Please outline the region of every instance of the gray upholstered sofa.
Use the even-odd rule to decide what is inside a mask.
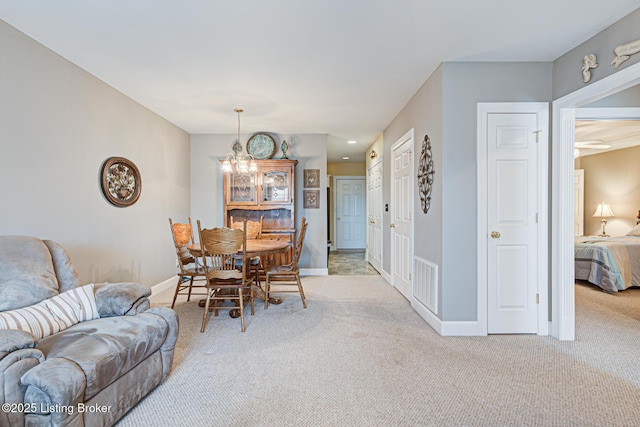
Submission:
[[[174,311],[164,307],[149,308],[150,288],[136,283],[113,283],[81,286],[80,280],[65,249],[55,242],[24,236],[0,236],[0,328],[0,350],[0,426],[111,426],[164,379],[170,371],[178,332],[178,320]],[[10,323],[14,321],[24,321],[28,323],[27,330],[16,330]],[[37,318],[42,311],[45,320]],[[29,313],[34,317],[27,322]]]

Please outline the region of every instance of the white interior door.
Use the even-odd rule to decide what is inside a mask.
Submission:
[[[392,146],[392,168],[391,211],[391,237],[392,283],[408,300],[412,302],[412,262],[413,258],[412,225],[413,193],[412,189],[413,173],[412,151],[413,147],[413,130]]]
[[[574,171],[574,236],[580,236],[584,235],[584,169],[579,169]]]
[[[367,186],[368,190],[367,197],[368,206],[367,239],[367,260],[376,270],[381,271],[382,255],[382,232],[381,228],[382,222],[382,189],[383,175],[382,162],[381,160],[369,167],[367,178],[368,179]]]
[[[537,290],[538,259],[537,234],[538,205],[537,201],[538,187],[538,165],[536,140],[539,129],[537,113],[490,113],[487,119],[487,170],[488,186],[487,190],[488,266],[488,289],[487,328],[489,333],[536,333],[538,329]]]
[[[335,179],[336,197],[336,249],[365,249],[366,243],[366,197],[365,186],[366,180],[362,178],[349,178],[345,177]]]

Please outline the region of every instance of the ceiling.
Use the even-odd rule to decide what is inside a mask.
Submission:
[[[580,156],[585,156],[640,145],[640,120],[597,120],[576,120],[575,141],[578,145],[580,152]],[[608,148],[589,148],[590,145],[610,146]]]
[[[285,134],[329,133],[328,160],[334,162],[351,153],[351,161],[363,161],[365,150],[387,126],[442,61],[552,61],[637,8],[639,0],[610,0],[592,3],[581,0],[539,0],[528,2],[508,0],[302,0],[222,0],[112,0],[94,1],[60,0],[0,0],[0,18],[189,133],[235,133],[238,127],[234,107],[243,107],[242,134],[263,131]],[[358,141],[348,146],[346,140]]]

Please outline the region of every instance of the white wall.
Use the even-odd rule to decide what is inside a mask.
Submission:
[[[306,269],[327,269],[326,185],[326,156],[327,136],[323,134],[287,135],[275,134],[278,144],[283,139],[294,142],[287,153],[289,158],[298,161],[296,168],[296,225],[304,215],[309,224],[305,238],[304,249],[301,256],[300,267]],[[220,161],[229,152],[237,136],[229,134],[200,134],[191,136],[191,215],[194,222],[199,219],[205,227],[220,226],[224,225],[223,198],[223,175]],[[320,169],[320,209],[303,209],[303,173],[304,169]],[[250,135],[241,135],[240,138],[244,147]],[[283,154],[279,150],[272,158],[277,159]]]
[[[68,250],[84,282],[117,281],[138,281],[151,286],[175,275],[175,255],[167,217],[186,218],[189,212],[189,139],[188,134],[12,27],[0,21],[0,152],[0,180],[3,184],[0,206],[0,234],[20,234],[58,241]],[[117,208],[107,202],[102,195],[99,182],[101,164],[110,156],[124,156],[138,165],[142,178],[142,192],[138,202],[129,208]]]

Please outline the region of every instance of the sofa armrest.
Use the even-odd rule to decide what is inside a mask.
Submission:
[[[4,410],[0,412],[0,425],[24,425],[24,411],[18,411],[23,402],[26,387],[21,384],[21,378],[25,373],[45,360],[43,353],[36,348],[35,338],[28,332],[16,330],[0,330],[0,404],[16,405],[16,410]]]
[[[151,294],[151,289],[147,286],[138,283],[128,282],[126,283],[108,283],[96,284],[94,288],[96,303],[98,311],[101,317],[106,317],[126,315],[134,315],[146,311],[151,307],[148,298]]]
[[[177,314],[173,309],[166,307],[153,307],[146,312],[151,313],[162,317],[168,323],[168,333],[164,343],[160,348],[162,357],[163,368],[162,381],[166,378],[171,370],[172,366],[175,347],[179,332],[179,320]]]
[[[61,358],[51,358],[29,370],[22,376],[21,381],[26,388],[24,399],[25,407],[30,408],[29,412],[26,416],[29,425],[55,426],[62,425],[73,425],[78,416],[82,416],[77,409],[83,398],[86,387],[85,373],[72,361]],[[74,410],[64,410],[70,407]]]
[[[28,332],[20,330],[0,330],[0,359],[1,359],[8,354],[14,351],[25,348],[32,348],[36,347],[36,341],[34,336]]]

